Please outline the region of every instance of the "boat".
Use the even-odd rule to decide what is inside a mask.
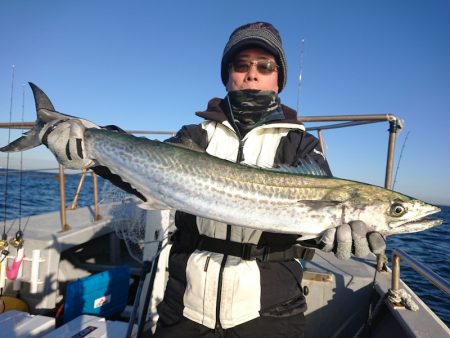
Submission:
[[[22,264],[14,281],[6,277],[6,263],[10,264],[16,257],[15,249],[6,255],[0,269],[0,287],[3,291],[2,296],[15,301],[20,294],[20,302],[11,302],[11,308],[0,315],[0,326],[5,327],[9,337],[35,336],[56,337],[82,336],[89,333],[93,337],[151,337],[157,318],[156,305],[162,297],[167,279],[166,268],[170,246],[168,239],[174,229],[172,213],[168,210],[141,210],[133,198],[99,204],[96,176],[91,172],[94,188],[92,206],[77,208],[76,201],[87,172],[82,174],[78,190],[69,209],[64,187],[64,169],[59,166],[61,209],[57,211],[8,221],[6,226],[12,234],[19,232],[19,224],[27,224]],[[400,278],[400,261],[407,264],[444,292],[450,294],[449,282],[401,250],[393,250],[392,268],[388,268],[384,255],[339,260],[332,254],[316,250],[314,259],[301,261],[304,268],[303,287],[308,306],[306,317],[306,337],[450,337],[450,329]],[[389,133],[385,180],[385,188],[391,188],[396,136],[403,126],[401,119],[391,114],[371,115],[303,116],[299,119],[305,123],[327,123],[323,125],[308,127],[308,131],[317,131],[320,142],[324,144],[323,130],[383,122],[389,124]],[[85,281],[127,265],[125,281],[128,296],[117,305],[116,294],[124,294],[123,287],[114,293],[105,292],[85,298],[74,291],[70,294],[71,285],[79,281]],[[82,309],[87,298],[94,309],[86,313],[81,310],[68,320],[60,317],[62,307],[67,311],[69,302]],[[126,228],[119,226],[124,223],[139,222],[145,231],[138,240],[126,234]],[[101,308],[114,302],[121,312],[110,316],[102,316]],[[3,123],[0,128],[30,128],[33,123]],[[110,278],[107,283],[116,283]],[[141,134],[153,132],[137,131]],[[136,259],[137,250],[140,256]]]

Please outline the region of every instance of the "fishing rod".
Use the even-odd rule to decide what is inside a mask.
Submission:
[[[8,248],[6,225],[7,206],[8,200],[8,190],[9,168],[9,163],[10,155],[11,154],[7,153],[6,164],[5,182],[4,191],[4,210],[3,229],[2,236],[0,242],[0,281],[1,285],[0,290],[0,296],[4,295],[3,294],[4,282],[4,272],[3,263],[6,259],[9,253]],[[15,68],[14,64],[12,67],[11,88],[10,99],[9,122],[12,123],[13,94],[14,88]],[[8,129],[8,144],[10,143],[11,137],[11,129]]]
[[[396,184],[397,176],[399,170],[400,164],[403,155],[404,147],[405,149],[406,142],[410,133],[410,131],[407,132],[409,133],[407,133],[401,149],[398,162],[397,165],[396,171],[394,177],[394,181],[392,186],[392,190],[394,190],[395,184]]]
[[[303,67],[304,47],[305,40],[302,36],[301,41],[300,59],[300,63],[299,76],[298,83],[297,102],[297,115],[300,115],[300,96],[302,79]]]
[[[20,152],[20,159],[19,182],[19,206],[18,214],[19,212],[18,230],[12,238],[10,239],[9,244],[15,248],[17,252],[12,264],[8,267],[6,272],[8,279],[12,280],[16,280],[19,274],[20,267],[21,267],[24,255],[24,250],[23,245],[24,243],[22,225],[22,198],[23,164],[23,152]],[[25,92],[25,88],[23,84],[22,89],[22,114],[21,121],[24,122]],[[19,292],[21,287],[15,286],[14,289]]]
[[[4,218],[2,238],[0,245],[1,252],[0,269],[0,279],[1,284],[0,291],[0,295],[2,295],[4,286],[5,277],[10,280],[15,281],[18,277],[24,256],[22,222],[21,218],[22,210],[22,180],[23,156],[21,152],[20,158],[19,179],[19,221],[18,230],[8,243],[7,239],[8,232],[6,229],[6,223],[8,203],[9,168],[10,162],[9,154],[7,154],[7,160],[5,180]],[[11,89],[10,104],[10,114],[9,118],[11,124],[12,117],[14,89],[15,67],[13,64],[12,69]],[[6,264],[6,259],[10,252],[8,251],[9,244],[16,249],[16,255],[11,264],[4,268],[3,264]],[[25,97],[25,91],[23,86],[22,95],[22,123],[24,119]],[[14,282],[13,289],[17,291],[17,296],[19,296],[20,288],[20,282]],[[8,132],[8,142],[10,142],[11,134],[11,130],[9,127]]]
[[[22,192],[23,172],[23,152],[20,152],[20,160],[19,181],[19,230],[21,233],[21,229],[22,201]],[[21,121],[23,124],[24,120],[25,100],[25,86],[23,83],[22,88],[22,112]],[[24,131],[22,128],[21,132],[23,133]]]
[[[4,262],[3,261],[9,253],[7,249],[8,245],[7,238],[6,225],[8,197],[8,189],[9,173],[10,153],[6,153],[6,164],[5,181],[4,190],[4,208],[3,227],[2,238],[0,242],[1,260],[0,262]],[[10,100],[9,119],[9,123],[13,122],[12,121],[13,97],[14,87],[15,69],[15,65],[12,65],[11,85]],[[11,140],[11,130],[9,127],[8,132],[8,145]]]
[[[22,176],[23,162],[23,151],[20,154],[19,187],[19,215],[18,230],[12,238],[10,239],[9,244],[16,249],[16,255],[13,260],[11,264],[7,268],[6,273],[7,279],[14,281],[13,288],[14,291],[18,291],[16,297],[20,299],[20,281],[17,281],[17,279],[21,273],[21,269],[24,256],[24,236],[22,228],[22,182],[23,174]],[[22,115],[21,120],[23,124],[24,119],[25,97],[25,84],[22,87]]]

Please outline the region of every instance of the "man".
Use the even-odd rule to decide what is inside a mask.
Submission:
[[[302,278],[302,268],[299,259],[311,257],[310,249],[299,246],[297,235],[271,233],[213,221],[177,211],[175,215],[176,231],[172,239],[173,243],[169,259],[169,277],[163,300],[158,307],[159,318],[155,337],[303,337],[306,305],[301,284]],[[305,131],[294,110],[281,104],[278,94],[284,89],[287,77],[286,58],[278,31],[269,23],[257,22],[238,27],[231,35],[224,49],[221,65],[221,77],[227,92],[225,99],[213,98],[208,104],[206,111],[196,114],[206,120],[201,124],[184,126],[169,142],[202,149],[212,155],[235,162],[260,167],[296,166],[306,160],[316,162],[326,174],[332,175],[316,138]],[[339,256],[349,257],[352,245],[352,234],[367,243],[366,237],[367,227],[361,222],[355,222],[353,226],[347,225],[326,232],[322,240],[324,249],[329,251],[335,248],[335,238],[341,239]],[[73,128],[69,126],[57,126],[47,137],[49,149],[60,154],[60,162],[86,161],[73,154],[68,158],[61,158],[61,152],[53,149],[74,141],[69,132]],[[100,167],[92,167],[96,172],[128,191],[133,189]],[[380,234],[376,239],[379,245],[374,249],[383,248],[384,242]],[[82,133],[76,137],[82,140]]]
[[[156,333],[156,337],[167,337],[192,330],[206,331],[212,329],[232,334],[257,337],[259,332],[267,336],[276,332],[283,337],[300,334],[303,329],[305,305],[301,284],[302,269],[290,249],[299,236],[273,234],[203,219],[178,212],[176,216],[177,231],[169,261],[169,279],[164,299],[158,308],[160,321]],[[192,141],[212,155],[239,163],[269,167],[285,164],[294,165],[301,159],[309,156],[316,160],[329,173],[328,165],[322,155],[317,139],[306,133],[302,124],[297,121],[295,111],[280,104],[278,93],[284,88],[286,77],[286,61],[280,38],[274,27],[265,23],[255,23],[238,28],[231,36],[225,48],[222,60],[222,80],[226,87],[228,94],[225,99],[214,99],[209,102],[207,110],[197,114],[207,120],[200,125],[185,126],[174,138],[167,141],[174,143],[186,143]],[[265,260],[261,255],[253,257],[242,257],[241,252],[244,245],[251,247],[276,247],[286,253],[287,260],[280,260],[269,255]],[[238,248],[232,253],[231,246]],[[189,336],[195,337],[194,331]]]

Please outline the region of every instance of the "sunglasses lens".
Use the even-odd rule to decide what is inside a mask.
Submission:
[[[234,71],[236,72],[245,73],[243,72],[248,72],[251,66],[251,63],[244,61],[234,61],[232,65]]]
[[[258,71],[262,74],[269,74],[275,71],[276,70],[276,66],[274,62],[270,60],[262,60],[257,62],[257,67]]]
[[[260,73],[265,75],[270,74],[275,71],[276,71],[277,67],[276,63],[271,60],[259,60],[255,62],[248,61],[244,60],[236,60],[231,64],[232,68],[235,72],[244,73],[248,72],[253,64],[255,64],[257,69]]]

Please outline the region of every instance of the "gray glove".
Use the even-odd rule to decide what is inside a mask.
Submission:
[[[326,230],[320,240],[321,245],[323,245],[322,250],[326,252],[333,251],[337,258],[345,260],[345,259],[349,259],[352,253],[358,257],[365,257],[371,252],[375,254],[383,254],[386,247],[385,238],[378,232],[369,232],[368,226],[363,221],[353,221],[337,227]]]
[[[87,157],[85,152],[84,141],[84,134],[85,128],[100,128],[89,121],[80,119],[68,119],[66,120],[55,120],[50,122],[43,127],[39,134],[39,137],[42,143],[47,146],[52,153],[53,153],[60,164],[67,168],[74,169],[79,169],[88,168],[94,165],[94,160]]]

